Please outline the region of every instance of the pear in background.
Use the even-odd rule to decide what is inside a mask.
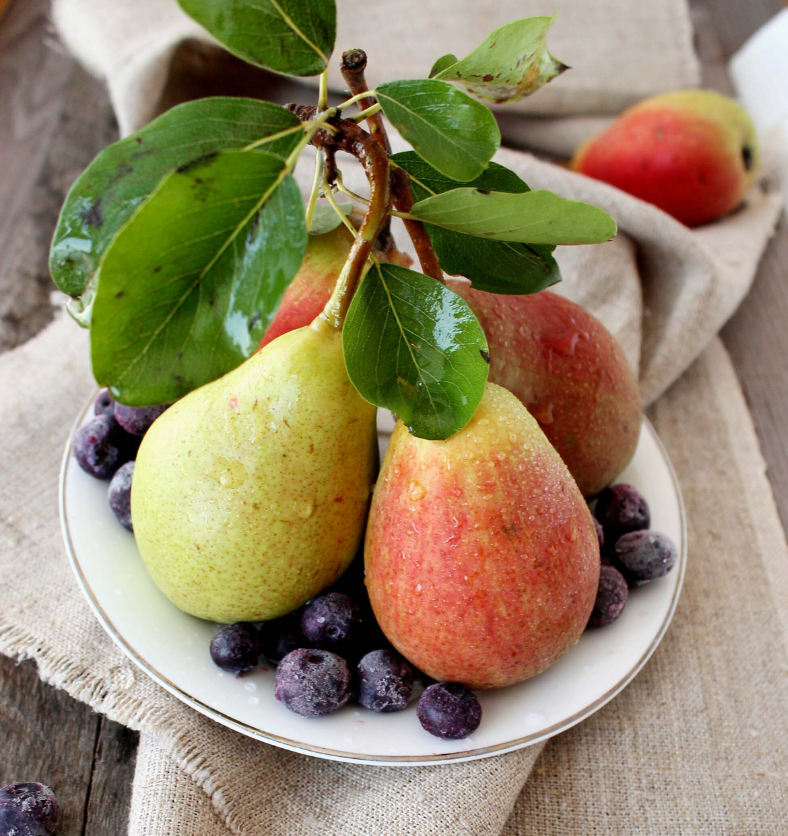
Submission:
[[[585,142],[577,152],[572,162],[572,169],[608,183],[657,206],[683,223],[692,227],[713,221],[738,206],[757,174],[759,156],[756,132],[750,117],[737,102],[716,92],[701,90],[682,90],[649,98],[627,110],[606,130]]]
[[[375,488],[365,542],[366,583],[377,621],[390,642],[414,665],[437,680],[459,682],[471,688],[502,687],[530,678],[547,668],[576,643],[585,628],[596,597],[600,568],[599,546],[590,512],[569,472],[532,417],[512,393],[490,383],[482,401],[468,426],[443,442],[415,438],[400,421],[395,428]]]
[[[138,547],[154,581],[173,603],[192,615],[220,622],[268,620],[290,612],[336,580],[349,565],[361,541],[378,460],[374,408],[358,395],[345,370],[340,331],[321,319],[278,338],[227,375],[190,393],[167,410],[146,433],[137,457],[132,492],[132,510]]]

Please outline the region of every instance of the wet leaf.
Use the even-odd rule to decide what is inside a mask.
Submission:
[[[171,401],[233,369],[256,350],[286,288],[300,266],[307,245],[303,203],[294,179],[284,175],[284,160],[271,154],[232,151],[220,153],[205,162],[171,174],[118,234],[107,251],[101,267],[91,329],[91,350],[94,375],[99,383],[109,387],[116,399],[133,406]]]
[[[57,286],[71,297],[80,297],[91,285],[104,252],[116,233],[148,197],[167,174],[194,161],[223,150],[240,149],[255,141],[292,129],[290,133],[261,145],[260,150],[284,159],[302,136],[298,118],[280,106],[251,99],[222,97],[198,100],[175,107],[130,136],[105,148],[93,161],[72,187],[63,205],[50,252],[50,272]]]
[[[352,301],[343,330],[343,344],[348,374],[362,397],[374,404],[394,411],[418,437],[441,440],[457,432],[470,420],[484,393],[489,367],[486,358],[488,350],[484,334],[475,316],[463,299],[438,282],[419,273],[392,264],[374,264],[367,273]]]

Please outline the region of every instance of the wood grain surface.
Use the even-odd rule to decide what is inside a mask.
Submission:
[[[68,59],[48,29],[48,0],[14,0],[0,22],[0,351],[22,343],[40,330],[53,317],[50,296],[53,290],[47,268],[48,245],[60,205],[69,186],[97,151],[116,137],[116,128],[105,89]],[[88,707],[39,682],[33,662],[18,664],[0,656],[0,785],[15,780],[40,780],[52,785],[64,807],[63,836],[119,836],[125,834],[137,739],[134,733],[93,713]],[[753,415],[784,525],[788,520],[788,301],[788,230],[784,218],[762,261],[753,291],[723,331]],[[693,0],[692,7],[706,86],[731,92],[724,62],[758,27],[781,8],[779,0]],[[174,84],[188,83],[183,76],[200,71],[193,56],[177,68]]]

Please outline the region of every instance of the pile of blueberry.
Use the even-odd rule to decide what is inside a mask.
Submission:
[[[133,530],[130,503],[134,462],[141,440],[156,418],[166,409],[168,405],[136,408],[114,402],[107,389],[102,389],[94,402],[94,417],[75,432],[73,444],[74,456],[81,467],[90,475],[103,480],[110,479],[108,498],[110,506],[121,524],[129,530]]]
[[[26,783],[13,783],[0,789],[0,835],[5,836],[50,836],[57,831],[61,818],[60,804],[51,789],[44,784],[33,782]]]
[[[591,628],[603,627],[615,621],[623,611],[628,598],[629,588],[643,585],[663,576],[673,568],[677,559],[677,550],[673,540],[663,533],[650,530],[650,511],[647,501],[634,486],[621,483],[606,489],[597,496],[595,511],[595,522],[603,562],[596,602],[588,623]]]
[[[377,626],[365,596],[355,596],[364,602],[360,608],[346,592],[335,589],[313,599],[297,612],[257,626],[243,622],[221,627],[211,641],[210,652],[214,663],[224,670],[240,675],[256,667],[261,657],[277,667],[274,686],[275,697],[287,708],[303,717],[314,717],[333,713],[354,698],[361,706],[377,713],[389,713],[405,709],[413,696],[415,671],[409,663],[393,649]],[[473,692],[455,683],[432,683],[418,698],[417,715],[424,729],[442,739],[464,739],[479,727],[482,707]],[[352,582],[357,573],[352,567],[344,583]]]

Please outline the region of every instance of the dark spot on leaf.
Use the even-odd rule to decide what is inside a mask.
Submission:
[[[488,195],[491,193],[489,189],[481,188],[477,188],[477,192],[483,195]]]
[[[753,159],[753,149],[748,145],[742,146],[741,156],[742,154],[742,160],[745,170],[750,171],[753,167],[754,160]]]
[[[185,173],[192,169],[201,165],[211,159],[217,156],[218,152],[215,151],[197,158],[177,168],[177,173]]]
[[[100,227],[103,223],[102,205],[102,200],[100,199],[83,213],[83,222],[87,225],[93,227]]]
[[[493,81],[494,77],[492,74],[488,74],[483,77],[483,81],[488,82],[489,82]]]
[[[248,327],[250,332],[251,331],[252,331],[256,324],[259,322],[260,318],[260,314],[256,313],[251,319]]]
[[[121,298],[124,294],[124,290],[121,290],[115,293],[115,298],[117,299]]]
[[[143,140],[144,139],[140,136],[139,135],[136,139],[137,144],[142,144]]]
[[[194,183],[197,185],[199,185],[203,183],[203,180],[200,178],[194,178]]]
[[[155,274],[159,273],[161,271],[162,267],[161,265],[158,265],[154,267],[153,272]]]
[[[251,245],[253,241],[255,233],[259,225],[260,219],[260,213],[258,212],[254,217],[250,223],[249,230],[247,234],[247,245]]]
[[[489,365],[490,363],[490,356],[489,352],[483,349],[480,349],[480,354],[483,360]]]

